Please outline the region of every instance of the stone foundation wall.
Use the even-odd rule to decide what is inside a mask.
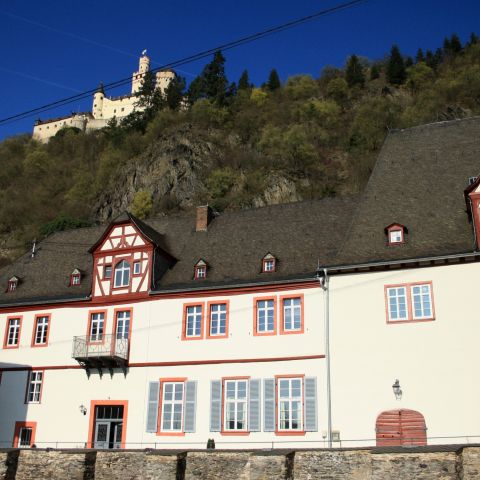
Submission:
[[[335,450],[261,451],[197,451],[185,452],[150,450],[68,450],[16,449],[0,450],[0,480],[168,480],[352,480],[480,480],[480,446],[464,445],[408,448]]]

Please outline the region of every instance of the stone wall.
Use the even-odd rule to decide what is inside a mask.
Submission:
[[[102,451],[88,450],[16,449],[0,450],[0,480],[155,480],[352,480],[480,480],[480,446],[476,445],[405,448],[383,448],[342,450],[254,451],[193,451],[189,452],[146,450],[118,450]]]

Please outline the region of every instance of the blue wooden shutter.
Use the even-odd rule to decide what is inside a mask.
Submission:
[[[157,382],[150,382],[149,385],[148,401],[147,408],[147,413],[146,432],[157,432],[158,412],[159,392],[160,382],[156,381]]]
[[[184,428],[184,432],[195,432],[196,408],[196,401],[197,381],[188,381],[185,385],[185,397]]]
[[[318,431],[317,420],[317,386],[316,377],[306,377],[304,380],[305,384],[304,385],[305,397],[304,401],[305,409],[305,431]]]
[[[260,379],[251,379],[249,383],[249,423],[248,427],[249,431],[255,432],[261,430],[260,419],[260,395],[261,383]]]
[[[211,381],[211,395],[210,418],[210,431],[221,431],[221,407],[222,403],[221,399],[222,391],[222,382],[219,380]]]
[[[275,379],[264,379],[264,431],[269,431],[267,432],[275,431]]]

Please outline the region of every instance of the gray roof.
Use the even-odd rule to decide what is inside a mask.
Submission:
[[[153,285],[153,291],[163,291],[238,285],[251,283],[272,282],[314,277],[317,261],[323,266],[347,265],[473,252],[475,248],[472,226],[467,215],[464,194],[469,178],[480,174],[480,117],[421,126],[391,133],[385,142],[369,182],[363,195],[331,198],[222,213],[212,220],[206,232],[195,232],[195,212],[149,219],[143,222],[128,214],[117,218],[116,222],[132,221],[155,246],[158,253],[167,252],[172,258],[172,266]],[[92,259],[89,249],[103,236],[107,225],[55,233],[40,244],[34,259],[28,253],[0,271],[0,285],[6,288],[8,278],[16,274],[21,280],[15,292],[0,291],[0,305],[22,302],[84,298],[90,294]],[[387,246],[385,227],[397,222],[407,227],[406,243],[398,246]],[[278,259],[275,273],[261,273],[261,259],[270,251]],[[193,280],[194,265],[202,258],[208,263],[207,279]],[[75,267],[84,272],[81,286],[69,286],[69,277]]]

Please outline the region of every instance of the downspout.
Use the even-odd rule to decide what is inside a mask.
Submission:
[[[332,425],[331,402],[331,377],[330,372],[331,368],[330,353],[330,336],[329,303],[329,278],[327,269],[325,267],[323,270],[317,269],[317,277],[324,294],[324,314],[325,322],[324,326],[325,342],[326,373],[327,410],[327,444],[329,448],[332,448]]]

